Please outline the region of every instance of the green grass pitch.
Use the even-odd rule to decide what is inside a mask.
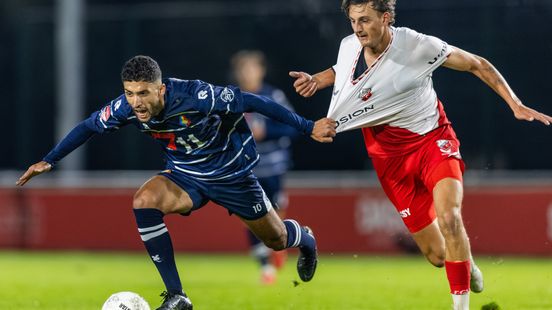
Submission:
[[[181,254],[176,258],[185,289],[194,303],[194,308],[211,310],[224,309],[256,310],[289,309],[307,310],[312,309],[452,309],[444,269],[433,268],[420,256],[387,256],[321,255],[316,276],[312,282],[293,285],[299,279],[295,272],[295,257],[291,256],[283,270],[279,273],[277,283],[272,286],[261,286],[258,281],[259,276],[256,264],[247,255],[213,255]],[[119,291],[133,291],[142,295],[154,309],[159,306],[162,283],[153,265],[145,253],[15,252],[0,252],[0,309],[93,309],[98,310],[110,294]],[[503,309],[552,309],[552,258],[488,258],[478,257],[478,263],[485,275],[486,290],[481,294],[471,294],[472,309],[480,309],[484,305],[495,302]]]

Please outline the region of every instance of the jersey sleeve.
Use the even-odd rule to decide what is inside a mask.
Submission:
[[[126,101],[124,95],[121,96],[113,100],[98,111],[92,113],[89,118],[85,120],[85,124],[92,130],[98,133],[111,132],[118,130],[121,127],[128,124],[133,115],[132,110]]]
[[[100,110],[92,113],[90,117],[86,119],[73,128],[43,159],[45,161],[49,163],[53,166],[59,161],[73,151],[83,144],[95,134],[113,131],[128,123],[128,117],[125,116],[128,111],[124,112],[124,95],[110,102]]]
[[[242,95],[240,89],[234,86],[218,86],[198,80],[190,81],[189,89],[188,91],[192,98],[196,109],[201,112],[208,115],[211,114],[217,114],[240,113],[246,112],[244,109]]]
[[[283,91],[279,89],[275,89],[272,91],[272,95],[271,95],[275,102],[281,105],[287,109],[293,112],[296,112]]]
[[[268,98],[245,92],[243,94],[240,89],[234,86],[217,86],[200,81],[193,81],[190,91],[194,97],[195,103],[195,109],[206,114],[240,114],[248,112],[256,112],[275,120],[289,125],[301,132],[310,135],[314,126],[314,122],[306,119],[288,110],[272,100]]]
[[[413,62],[411,65],[415,67],[419,73],[418,76],[424,76],[430,74],[445,62],[452,51],[452,48],[445,42],[436,37],[418,33],[416,38],[418,43],[414,51],[414,54],[412,58]]]

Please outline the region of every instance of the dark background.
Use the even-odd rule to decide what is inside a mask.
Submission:
[[[324,0],[236,1],[183,1],[173,2],[88,0],[86,11],[85,68],[86,72],[85,117],[122,93],[119,71],[124,61],[136,54],[147,54],[156,59],[162,67],[164,75],[188,79],[201,79],[217,84],[228,84],[229,56],[241,49],[259,49],[265,52],[270,63],[268,81],[284,90],[299,113],[313,120],[325,116],[330,98],[330,90],[323,90],[311,99],[301,98],[294,93],[287,71],[300,70],[314,73],[334,65],[341,38],[351,33],[349,22],[339,9],[340,2]],[[518,1],[450,1],[436,0],[414,1],[398,0],[396,26],[405,26],[440,38],[451,44],[485,57],[498,68],[525,104],[552,115],[552,105],[549,98],[552,66],[552,2],[548,0]],[[2,99],[0,105],[3,133],[2,149],[0,153],[0,169],[22,169],[42,158],[56,142],[54,136],[56,100],[56,86],[54,30],[55,14],[54,1],[3,0],[0,4],[0,59]],[[552,129],[541,124],[517,121],[505,103],[475,76],[442,68],[434,72],[434,85],[462,143],[462,152],[469,169],[552,169]],[[160,148],[147,137],[139,134],[129,127],[115,133],[93,138],[86,149],[86,168],[91,170],[122,169],[161,169],[163,165]],[[341,133],[332,145],[321,145],[305,138],[295,141],[294,158],[296,170],[341,170],[368,169],[370,164],[365,152],[360,131]]]

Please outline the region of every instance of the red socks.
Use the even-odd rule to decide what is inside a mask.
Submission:
[[[445,261],[446,272],[452,294],[457,295],[461,295],[469,293],[470,289],[470,261],[455,262]]]

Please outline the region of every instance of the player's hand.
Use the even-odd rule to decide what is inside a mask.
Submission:
[[[26,183],[33,177],[42,173],[50,171],[53,167],[48,163],[44,161],[41,161],[29,167],[27,171],[20,177],[16,183],[17,186],[22,186]]]
[[[534,121],[535,120],[539,121],[548,126],[552,123],[552,117],[537,111],[522,104],[519,104],[513,109],[514,115],[518,120]]]
[[[292,71],[288,73],[292,77],[296,79],[293,85],[296,92],[300,95],[304,97],[310,97],[315,94],[318,89],[318,84],[314,78],[310,74],[303,72]]]
[[[336,135],[336,122],[329,118],[323,118],[315,122],[311,137],[313,140],[323,143],[328,143],[333,142],[333,139]]]

